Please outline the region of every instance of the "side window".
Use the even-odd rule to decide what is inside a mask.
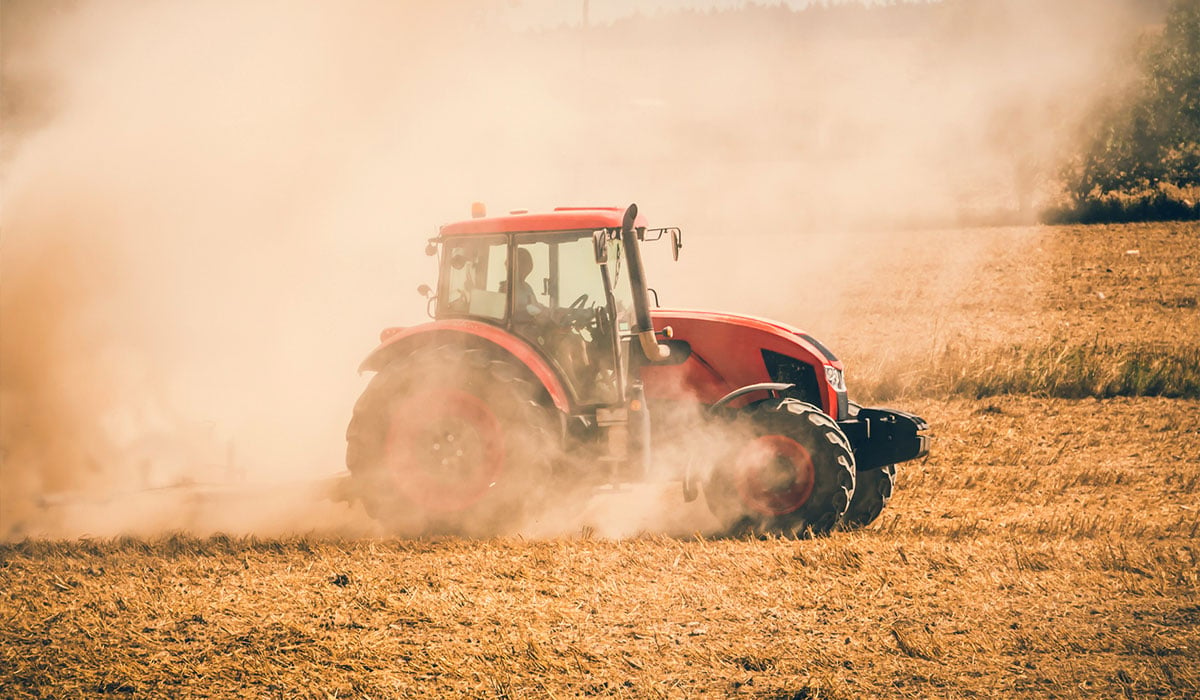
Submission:
[[[446,241],[443,247],[442,271],[438,307],[439,315],[470,315],[502,320],[506,312],[506,295],[503,289],[506,278],[507,266],[506,240],[502,237],[488,237]]]

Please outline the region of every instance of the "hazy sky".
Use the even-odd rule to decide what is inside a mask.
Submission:
[[[565,24],[580,24],[586,3],[590,24],[604,24],[638,13],[650,16],[685,9],[729,9],[752,5],[769,6],[786,5],[797,10],[820,0],[510,0],[506,15],[515,26],[553,26]],[[856,2],[867,5],[884,4],[884,0],[830,0],[834,3]]]

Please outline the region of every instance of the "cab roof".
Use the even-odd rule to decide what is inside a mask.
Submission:
[[[557,207],[552,212],[532,213],[517,211],[506,215],[468,219],[443,225],[440,229],[441,236],[499,233],[563,231],[568,230],[592,230],[608,228],[620,228],[626,208],[618,207]],[[646,227],[645,218],[639,214],[635,221],[635,228]]]

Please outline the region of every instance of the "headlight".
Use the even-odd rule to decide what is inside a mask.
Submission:
[[[844,380],[844,375],[843,371],[834,367],[826,365],[824,369],[827,381],[835,391],[842,392],[846,391]]]

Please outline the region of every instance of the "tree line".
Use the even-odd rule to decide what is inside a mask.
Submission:
[[[1135,49],[1136,76],[1125,89],[1098,104],[1088,122],[1076,151],[1071,154],[1061,172],[1067,202],[1043,213],[1048,222],[1109,222],[1168,219],[1200,219],[1200,0],[1174,0],[1170,5],[1161,31],[1144,36]]]

